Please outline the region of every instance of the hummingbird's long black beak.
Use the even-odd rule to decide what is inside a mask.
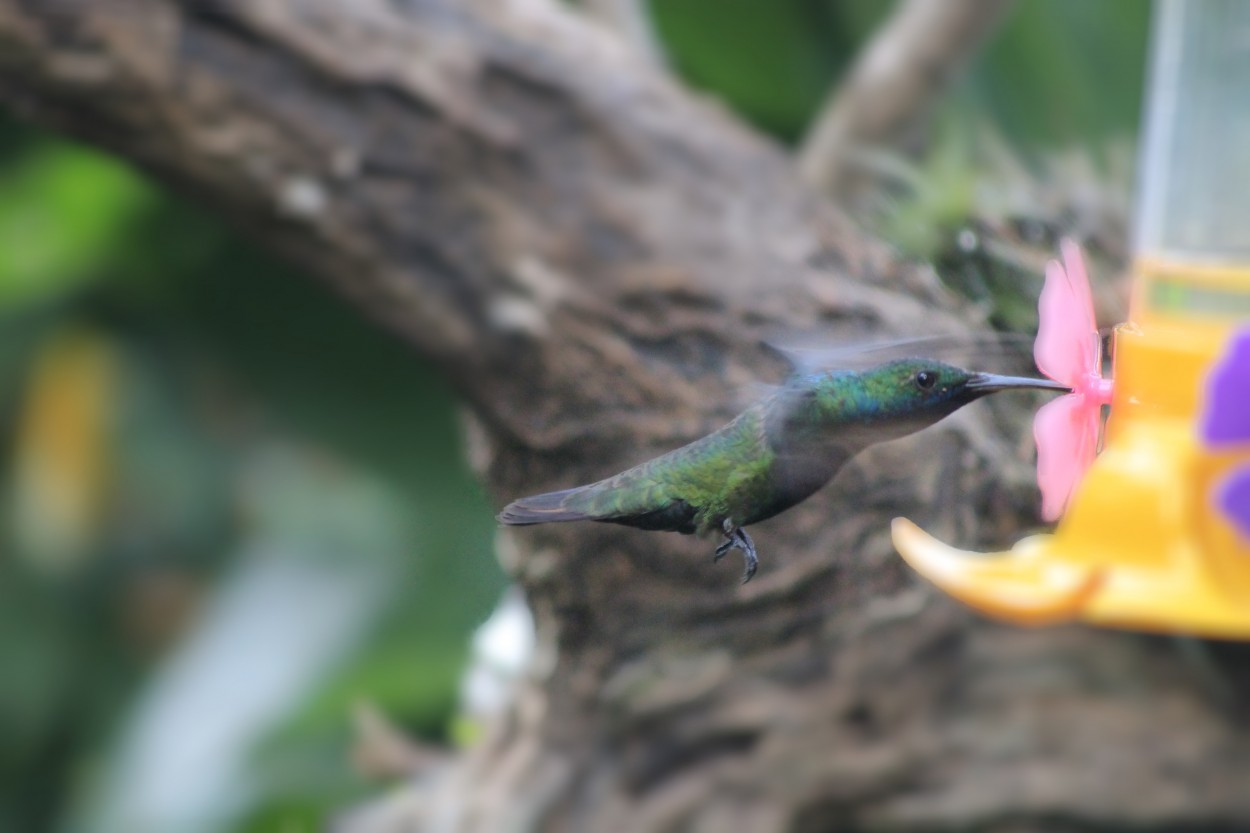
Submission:
[[[1033,389],[1057,391],[1068,393],[1072,391],[1070,387],[1059,382],[1047,379],[1024,377],[1009,376],[985,373],[975,373],[966,384],[966,387],[981,393],[990,393],[1013,389]]]

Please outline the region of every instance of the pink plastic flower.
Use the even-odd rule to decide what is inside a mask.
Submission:
[[[1100,339],[1095,322],[1091,293],[1081,250],[1075,242],[1066,239],[1061,242],[1063,264],[1052,260],[1047,266],[1044,286],[1039,301],[1039,328],[1034,350],[1035,362],[1045,375],[1072,388],[1072,393],[1049,402],[1039,410],[1034,420],[1034,434],[1038,449],[1038,481],[1043,500],[1042,515],[1048,521],[1058,520],[1097,451],[1101,422],[1101,407],[1111,401],[1112,382],[1101,377]]]

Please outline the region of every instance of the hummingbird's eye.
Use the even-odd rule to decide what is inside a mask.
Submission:
[[[914,378],[915,383],[920,389],[925,390],[931,389],[937,380],[937,373],[927,370],[922,370],[917,373]]]

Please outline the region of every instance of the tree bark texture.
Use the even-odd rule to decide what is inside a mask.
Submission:
[[[1009,10],[1013,0],[901,0],[889,20],[865,47],[843,83],[833,90],[805,139],[799,155],[799,172],[808,183],[825,191],[841,193],[853,190],[849,181],[855,180],[855,154],[870,148],[920,144],[916,139],[935,110],[936,103]]]
[[[902,264],[799,183],[787,156],[568,8],[545,0],[0,0],[0,99],[13,113],[106,147],[216,210],[395,329],[454,380],[472,410],[471,455],[497,500],[597,479],[717,426],[742,403],[734,391],[783,372],[760,339],[845,338],[959,331],[975,320],[926,269]],[[501,532],[500,558],[527,592],[539,625],[539,655],[513,711],[476,747],[350,823],[352,831],[588,831],[719,831],[1185,830],[1250,828],[1250,732],[1246,729],[1244,650],[1219,646],[1207,675],[1168,639],[1069,628],[1027,632],[983,622],[917,581],[890,550],[887,521],[902,513],[967,546],[1013,541],[1032,505],[1022,412],[1003,420],[981,404],[919,436],[879,448],[809,504],[754,529],[763,564],[754,582],[738,586],[738,565],[711,565],[711,542],[607,526],[580,525]]]

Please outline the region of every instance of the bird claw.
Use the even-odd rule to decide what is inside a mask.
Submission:
[[[749,535],[740,526],[726,530],[726,540],[715,549],[714,556],[714,563],[719,561],[730,551],[736,548],[742,551],[744,559],[744,571],[742,579],[743,584],[749,582],[757,571],[759,562],[755,547]]]
[[[739,548],[742,550],[744,558],[744,571],[741,583],[745,584],[751,580],[757,571],[759,563],[758,557],[752,541],[743,530],[739,530],[741,538],[741,544]]]

